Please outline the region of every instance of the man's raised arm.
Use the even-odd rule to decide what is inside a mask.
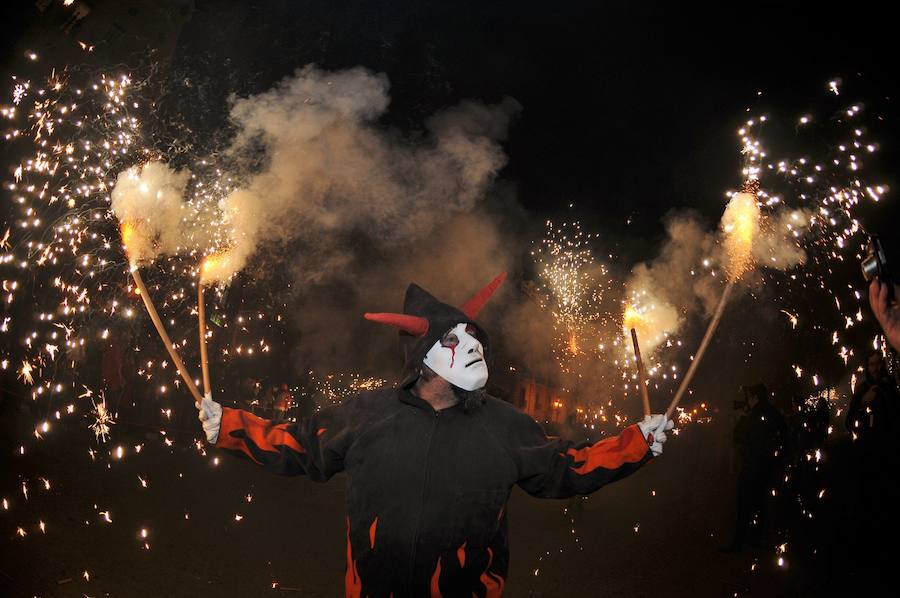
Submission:
[[[520,432],[515,452],[519,473],[518,485],[530,494],[543,498],[566,498],[578,494],[588,494],[609,483],[625,477],[662,452],[662,444],[666,439],[665,431],[671,429],[672,423],[661,415],[649,416],[638,424],[627,427],[619,435],[601,440],[593,444],[586,443],[578,444],[568,440],[552,440],[546,437],[538,424],[530,418],[525,422]]]
[[[335,474],[343,470],[343,459],[352,435],[350,423],[352,407],[344,404],[324,409],[308,418],[302,418],[296,422],[275,423],[242,410],[223,407],[208,396],[198,405],[199,415],[208,441],[216,447],[242,454],[272,472],[281,475],[307,475],[315,481],[325,481]]]

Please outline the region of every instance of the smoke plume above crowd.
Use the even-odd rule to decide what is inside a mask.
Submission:
[[[473,215],[507,159],[500,145],[520,105],[510,97],[492,105],[467,100],[427,117],[419,131],[405,132],[390,129],[379,122],[390,106],[388,78],[360,67],[332,72],[308,65],[261,94],[230,98],[229,119],[235,131],[230,145],[219,153],[234,169],[235,188],[215,201],[214,210],[184,196],[191,173],[175,170],[162,162],[151,162],[122,172],[111,196],[114,214],[133,226],[127,246],[131,259],[146,262],[160,256],[193,250],[217,254],[213,266],[203,272],[207,282],[226,282],[249,265],[256,276],[275,271],[290,272],[293,307],[306,316],[296,319],[302,336],[318,335],[324,345],[317,348],[317,359],[347,354],[341,333],[320,334],[322,327],[354,329],[346,320],[346,309],[373,309],[382,291],[393,300],[384,309],[399,310],[402,292],[408,282],[438,271],[434,293],[450,292],[488,280],[510,263],[500,229],[489,217]],[[343,308],[343,324],[337,322],[325,305]],[[373,294],[351,299],[367,287]]]
[[[185,249],[189,231],[189,222],[193,213],[185,202],[184,193],[191,174],[187,171],[174,171],[161,162],[150,162],[142,166],[135,166],[119,174],[111,195],[112,210],[120,221],[134,229],[125,239],[130,259],[136,264],[151,261],[160,255],[172,255]]]

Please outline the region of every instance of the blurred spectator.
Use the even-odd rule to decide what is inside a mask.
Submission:
[[[253,412],[255,405],[258,404],[258,397],[261,385],[259,381],[250,376],[243,376],[240,380],[238,395],[235,404],[238,408]]]
[[[287,414],[293,403],[293,398],[287,384],[282,384],[275,398],[274,411],[274,419],[279,422],[286,421],[287,417]]]
[[[847,573],[861,582],[874,579],[894,564],[893,551],[874,550],[888,537],[894,537],[897,531],[896,506],[899,498],[895,477],[897,458],[893,445],[897,426],[897,403],[900,399],[896,385],[887,372],[882,354],[878,351],[870,351],[865,359],[863,377],[854,390],[847,413],[846,425],[852,436],[849,479],[843,481],[851,491],[851,502],[848,506],[847,537],[848,560],[846,564]],[[862,595],[875,595],[869,588]]]
[[[766,508],[765,499],[785,454],[785,447],[788,437],[787,427],[782,416],[771,402],[767,388],[761,383],[745,389],[745,401],[736,403],[735,407],[745,411],[736,424],[734,432],[734,442],[740,466],[736,488],[736,520],[732,542],[722,550],[729,552],[742,551],[748,544],[756,547],[762,547],[765,538]]]
[[[873,350],[868,353],[864,365],[863,380],[859,382],[854,390],[847,412],[845,423],[854,440],[858,453],[870,454],[874,457],[879,451],[890,450],[893,433],[895,431],[899,397],[897,388],[887,371],[881,351]]]
[[[258,397],[253,413],[262,417],[271,419],[273,416],[274,405],[278,390],[278,388],[267,383],[263,388]]]

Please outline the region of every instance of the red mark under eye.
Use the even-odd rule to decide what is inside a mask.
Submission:
[[[455,360],[455,350],[459,342],[457,335],[452,332],[448,332],[441,340],[442,347],[447,348],[451,350],[451,358],[450,367],[452,368],[454,364]]]

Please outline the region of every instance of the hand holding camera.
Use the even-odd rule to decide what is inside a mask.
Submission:
[[[881,326],[888,341],[895,350],[900,350],[900,304],[889,298],[896,295],[896,285],[892,283],[885,283],[874,277],[869,285],[869,300],[871,308]]]
[[[870,240],[867,257],[862,261],[862,268],[865,278],[870,282],[869,289],[869,300],[872,311],[880,324],[889,343],[895,350],[900,349],[900,306],[897,302],[896,286],[889,272],[886,255],[878,237],[873,235]]]

